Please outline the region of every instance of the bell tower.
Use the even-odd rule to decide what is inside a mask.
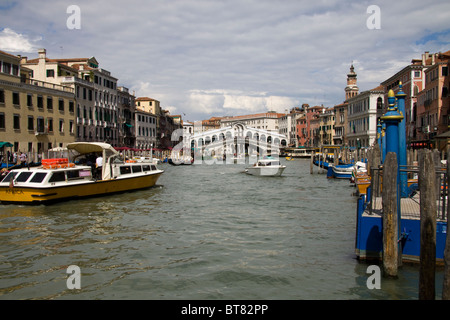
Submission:
[[[353,63],[350,68],[350,73],[347,74],[347,85],[345,89],[345,100],[347,100],[355,96],[359,93],[359,89],[357,85],[357,74],[355,73]]]

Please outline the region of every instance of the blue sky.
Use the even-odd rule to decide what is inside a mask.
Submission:
[[[373,88],[408,64],[414,58],[420,58],[423,51],[436,52],[450,50],[450,1],[362,1],[238,0],[195,0],[99,1],[76,0],[4,1],[0,2],[0,50],[35,58],[38,48],[46,48],[49,58],[96,57],[102,67],[119,79],[119,84],[127,87],[138,96],[148,96],[159,100],[163,108],[169,109],[172,114],[182,114],[184,119],[192,121],[206,119],[212,116],[237,115],[275,110],[281,112],[304,103],[331,107],[343,101],[347,74],[352,61],[358,75],[358,84],[361,91]],[[71,4],[80,7],[81,29],[67,29],[67,9]],[[367,21],[371,15],[366,10],[371,4],[380,7],[380,29],[368,29]]]

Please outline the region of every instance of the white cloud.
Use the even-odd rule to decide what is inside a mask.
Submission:
[[[450,12],[450,2],[435,0],[424,2],[412,2],[380,0],[375,3],[368,1],[333,0],[301,1],[244,0],[216,1],[202,0],[134,1],[124,6],[123,1],[111,0],[106,7],[104,2],[80,0],[75,3],[81,8],[81,30],[67,30],[66,25],[66,7],[72,3],[61,1],[30,2],[19,0],[17,5],[0,12],[2,24],[16,33],[15,39],[22,37],[30,46],[21,46],[29,52],[36,51],[36,42],[31,39],[37,35],[44,36],[39,47],[46,47],[49,57],[59,58],[64,47],[64,57],[97,57],[101,67],[108,70],[138,96],[148,96],[160,101],[162,106],[196,121],[212,116],[235,115],[272,109],[283,112],[286,108],[304,103],[332,106],[341,103],[345,96],[346,75],[353,60],[358,76],[358,85],[362,91],[373,88],[426,51],[446,51],[450,49],[449,37],[450,21],[445,13]],[[379,5],[381,12],[381,30],[369,30],[366,25],[367,7],[372,4]]]
[[[20,34],[9,28],[4,28],[0,33],[0,47],[3,51],[12,52],[25,52],[27,53],[36,52],[37,48],[34,43],[38,42],[42,38],[38,38],[34,40],[30,40],[26,35]]]

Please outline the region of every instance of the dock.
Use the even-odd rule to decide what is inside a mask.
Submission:
[[[357,232],[355,253],[359,260],[370,261],[381,261],[383,254],[383,209],[381,197],[374,197],[371,202],[366,202],[365,195],[358,200],[357,225]],[[420,263],[420,191],[411,198],[401,198],[399,203],[400,207],[401,217],[399,235],[399,240],[401,243],[402,262]],[[444,253],[447,230],[447,220],[445,217],[445,208],[440,200],[435,200],[438,210],[436,222],[436,263],[442,266],[444,259]]]

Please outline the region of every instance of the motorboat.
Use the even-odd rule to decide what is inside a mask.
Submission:
[[[194,159],[190,156],[181,156],[177,157],[173,157],[168,159],[168,163],[175,166],[184,165],[192,165],[194,161]]]
[[[38,167],[23,168],[11,170],[0,180],[0,202],[18,204],[36,204],[56,202],[63,200],[105,195],[153,187],[164,171],[158,169],[155,164],[143,162],[126,162],[120,159],[120,154],[110,145],[105,143],[85,142],[77,142],[66,145],[72,158],[58,158],[42,159],[42,165]],[[97,168],[92,156],[99,155],[101,166]]]
[[[256,162],[253,166],[245,168],[245,171],[247,174],[259,176],[281,176],[286,166],[282,165],[279,160],[275,159],[269,159],[261,159]]]
[[[327,174],[328,179],[329,178],[346,179],[351,179],[354,174],[355,170],[357,172],[366,172],[366,164],[362,162],[357,162],[354,164],[335,165],[329,164]]]

